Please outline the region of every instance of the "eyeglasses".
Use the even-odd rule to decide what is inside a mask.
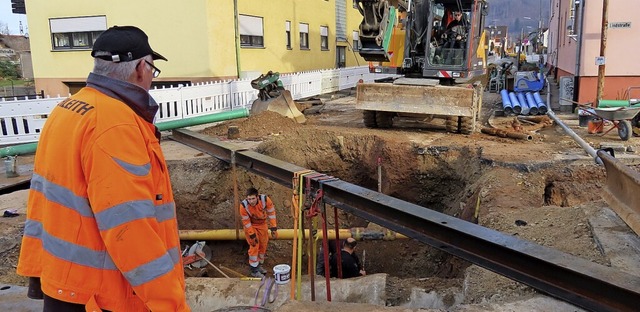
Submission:
[[[147,64],[152,67],[153,73],[152,71],[153,78],[157,78],[160,75],[161,71],[161,70],[156,67],[151,63],[146,60],[144,60],[146,64]]]

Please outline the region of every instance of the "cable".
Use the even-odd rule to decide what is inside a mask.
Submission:
[[[350,41],[346,40],[347,45],[351,48],[353,54],[358,66],[360,66],[357,56],[355,53],[356,52],[353,47],[349,42]]]

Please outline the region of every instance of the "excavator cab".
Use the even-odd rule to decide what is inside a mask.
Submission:
[[[486,0],[356,0],[355,5],[363,16],[363,20],[359,28],[362,47],[360,54],[365,60],[378,63],[371,66],[373,72],[395,73],[414,78],[431,78],[443,80],[465,80],[485,74],[486,68],[486,54],[484,26],[486,16],[488,12],[488,4]]]

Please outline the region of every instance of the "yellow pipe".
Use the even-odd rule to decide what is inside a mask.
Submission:
[[[184,240],[245,240],[244,230],[240,232],[239,238],[236,238],[236,234],[235,229],[219,229],[215,230],[179,230],[179,239]],[[370,239],[366,237],[369,233],[377,233],[383,236],[382,240],[406,239],[407,237],[403,235],[389,231],[384,232],[367,230],[363,228],[354,228],[352,229],[340,229],[339,234],[342,240],[351,237],[361,241],[363,238]],[[275,240],[291,240],[294,236],[294,229],[278,229],[278,238]],[[336,239],[335,230],[328,230],[328,239]],[[322,239],[323,230],[318,230],[315,236],[315,239]],[[305,235],[309,235],[309,230],[305,228]]]

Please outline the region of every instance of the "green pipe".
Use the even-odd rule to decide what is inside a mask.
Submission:
[[[640,107],[640,104],[636,104],[630,105],[630,101],[628,100],[599,100],[599,105],[597,106],[601,108],[622,107]]]
[[[30,154],[35,152],[37,147],[37,142],[33,143],[30,143],[17,145],[1,148],[0,149],[0,158],[3,158],[9,156],[13,156],[26,154]]]
[[[249,113],[248,109],[244,108],[225,112],[195,117],[172,121],[158,123],[156,125],[160,131],[162,131],[191,126],[239,118],[248,117]],[[35,153],[38,142],[34,143],[29,143],[0,148],[0,158],[11,156]]]
[[[156,125],[160,131],[162,131],[191,126],[233,119],[241,118],[249,116],[249,111],[245,108],[234,110],[231,111],[213,114],[183,119],[172,121],[157,123]]]

